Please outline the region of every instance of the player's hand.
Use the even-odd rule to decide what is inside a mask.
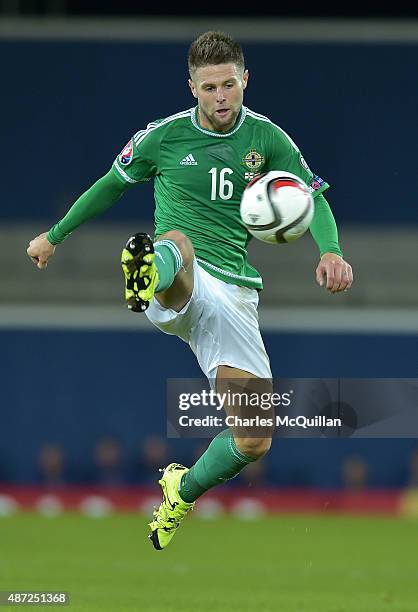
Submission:
[[[353,275],[351,266],[341,257],[333,253],[325,253],[321,258],[316,270],[316,280],[321,287],[325,286],[330,293],[335,293],[348,290],[351,286],[353,281]]]
[[[35,265],[40,269],[45,269],[47,266],[48,260],[54,253],[56,247],[49,242],[47,238],[47,233],[45,232],[31,240],[27,249],[27,253]]]

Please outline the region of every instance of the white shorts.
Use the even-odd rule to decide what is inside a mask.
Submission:
[[[272,378],[270,364],[259,329],[257,308],[259,299],[257,290],[227,283],[214,277],[204,270],[195,259],[194,264],[194,285],[192,297],[180,312],[163,308],[154,297],[145,313],[149,320],[163,332],[177,336],[189,344],[196,356],[201,368],[208,379],[216,379],[217,369],[221,364],[241,369],[261,378]]]

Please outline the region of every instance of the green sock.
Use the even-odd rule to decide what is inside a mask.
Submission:
[[[184,501],[190,503],[194,501],[210,488],[223,483],[237,475],[246,465],[255,459],[242,454],[237,448],[231,430],[228,429],[223,431],[213,439],[208,448],[198,460],[182,478],[179,490],[180,496]]]
[[[162,291],[170,287],[173,282],[176,275],[182,266],[183,264],[183,259],[180,251],[174,241],[168,239],[164,239],[155,243],[155,262],[159,276],[159,281],[156,288],[156,292]]]

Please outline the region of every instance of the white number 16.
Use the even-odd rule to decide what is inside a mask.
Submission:
[[[233,170],[229,168],[222,168],[219,173],[219,197],[223,200],[228,200],[232,197],[233,193],[233,183],[224,176],[227,174],[232,174]],[[209,172],[212,176],[211,193],[211,200],[216,200],[217,198],[218,187],[217,174],[217,168],[213,167]]]

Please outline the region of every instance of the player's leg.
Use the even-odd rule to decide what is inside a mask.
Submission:
[[[195,263],[193,294],[185,311],[168,311],[154,301],[147,313],[149,319],[160,329],[168,333],[177,335],[190,344],[205,375],[212,381],[216,378],[216,385],[220,392],[232,385],[267,392],[270,388],[271,372],[268,359],[259,329],[257,312],[258,296],[256,291],[226,283],[210,275]],[[154,520],[150,523],[151,533],[150,537],[156,549],[166,548],[185,515],[194,505],[194,501],[207,490],[235,476],[249,463],[263,456],[270,446],[271,431],[251,433],[228,429],[217,436],[190,471],[181,464],[173,463],[166,467],[160,481],[163,491],[163,502],[154,513]],[[229,414],[234,413],[236,407],[230,405],[226,407]]]
[[[270,380],[260,378],[240,369],[223,365],[218,367],[217,378],[217,392],[222,394],[231,391],[230,396],[235,393],[239,400],[225,405],[226,414],[237,417],[237,425],[223,431],[213,439],[208,448],[192,467],[181,478],[179,489],[179,496],[185,501],[191,503],[208,490],[236,476],[246,465],[263,457],[270,449],[274,424],[274,417],[271,410],[258,410],[256,404],[261,407],[261,401],[257,402],[255,397],[264,394],[271,396],[272,389]],[[257,414],[267,421],[271,418],[272,426],[253,427],[239,426],[243,418],[253,417]],[[251,397],[251,403],[244,400],[245,397]]]
[[[184,234],[177,230],[172,230],[159,237],[155,244],[147,234],[136,234],[130,238],[122,252],[121,262],[125,277],[125,297],[129,308],[137,313],[146,310],[154,294],[162,307],[180,311],[190,299],[193,289],[193,269],[194,251],[190,239]]]
[[[162,486],[164,498],[162,504],[154,513],[155,519],[150,523],[151,531],[150,537],[156,549],[161,550],[168,545],[187,512],[193,508],[196,500],[208,490],[233,478],[248,464],[263,457],[270,448],[273,427],[244,428],[237,426],[224,430],[214,438],[204,453],[190,469],[180,464],[173,463],[166,467],[159,482]],[[240,396],[271,393],[271,381],[258,378],[243,370],[226,366],[219,366],[216,381],[217,393],[224,393],[228,390],[237,392]],[[224,407],[228,415],[247,416],[249,403],[241,401],[238,406],[231,402]],[[272,414],[268,411],[263,411],[263,418],[267,419]],[[253,416],[258,410],[252,410]]]

